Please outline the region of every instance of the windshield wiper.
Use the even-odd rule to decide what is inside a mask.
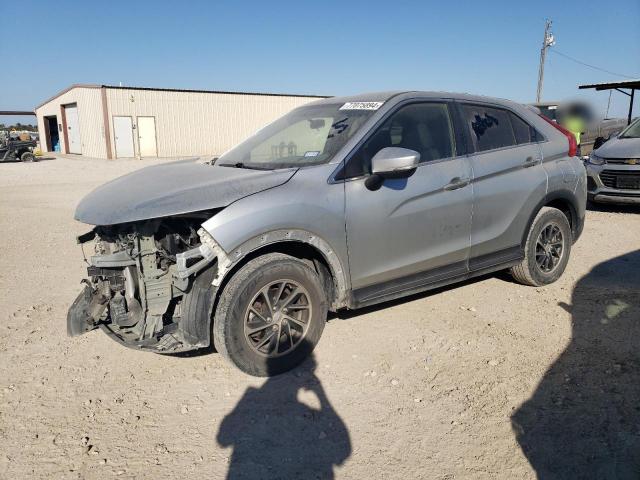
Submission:
[[[247,169],[256,170],[271,170],[274,168],[270,166],[265,167],[259,166],[254,165],[256,164],[247,164],[243,162],[237,162],[235,163],[231,163],[219,164],[219,166],[235,168]]]
[[[230,163],[218,164],[221,166],[235,168],[251,168],[247,166],[242,162],[237,162],[235,163]]]

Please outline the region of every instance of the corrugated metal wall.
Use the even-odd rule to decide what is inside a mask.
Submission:
[[[317,99],[312,97],[269,96],[245,94],[231,94],[120,89],[107,88],[107,102],[110,122],[111,144],[115,146],[113,135],[113,116],[131,116],[135,125],[137,116],[154,116],[156,121],[156,132],[158,156],[165,157],[195,155],[220,155],[262,127],[296,107]],[[133,135],[136,152],[138,152],[137,136]]]
[[[36,109],[36,114],[40,136],[41,150],[46,151],[45,129],[43,116],[56,115],[58,124],[62,125],[62,105],[76,103],[78,107],[80,137],[82,148],[82,154],[91,157],[106,158],[107,154],[103,118],[101,88],[76,87]],[[59,130],[61,148],[61,152],[65,152],[64,133]]]

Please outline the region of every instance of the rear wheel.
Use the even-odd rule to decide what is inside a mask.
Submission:
[[[313,267],[294,257],[278,253],[271,253],[250,261],[233,276],[222,292],[215,316],[213,333],[216,350],[223,355],[244,372],[256,376],[271,376],[290,370],[300,363],[311,353],[321,336],[327,316],[327,299],[320,277]]]
[[[572,243],[572,235],[570,225],[566,216],[558,208],[544,207],[538,214],[532,223],[525,246],[525,257],[521,263],[511,268],[511,273],[515,280],[523,284],[533,286],[541,286],[555,282],[563,273],[568,262]]]

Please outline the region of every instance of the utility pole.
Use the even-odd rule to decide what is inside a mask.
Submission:
[[[543,42],[540,54],[539,72],[537,89],[536,100],[538,104],[541,100],[544,76],[544,68],[546,56],[547,49],[555,44],[555,40],[553,35],[550,30],[551,29],[552,21],[546,18],[544,33]]]

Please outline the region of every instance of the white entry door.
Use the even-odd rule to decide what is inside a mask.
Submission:
[[[137,117],[137,125],[140,156],[143,157],[157,157],[155,117]]]
[[[80,135],[77,105],[64,106],[67,130],[68,148],[68,153],[78,154],[82,154]]]
[[[114,116],[113,118],[116,158],[130,158],[135,156],[133,136],[132,119],[128,116]]]

